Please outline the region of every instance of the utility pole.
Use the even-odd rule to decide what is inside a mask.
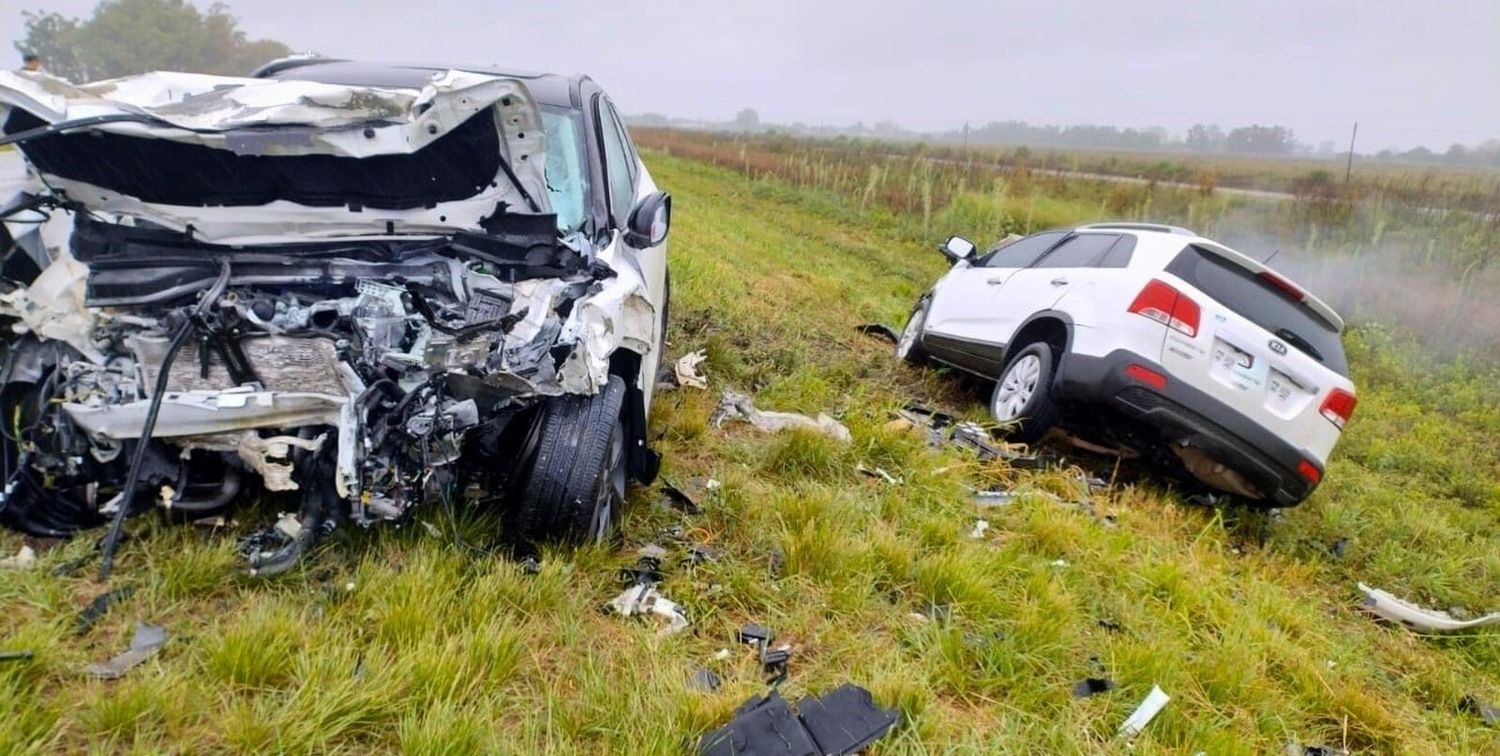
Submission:
[[[1354,152],[1355,140],[1357,137],[1358,124],[1356,120],[1353,126],[1346,168],[1346,176],[1345,183],[1348,184],[1350,180],[1352,172],[1352,163]]]
[[[963,128],[963,152],[966,157],[968,153],[970,127],[969,122],[965,121]]]

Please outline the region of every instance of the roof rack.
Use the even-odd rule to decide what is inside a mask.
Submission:
[[[1126,230],[1147,231],[1197,237],[1197,233],[1188,229],[1176,226],[1139,222],[1117,221],[1108,221],[1079,226],[1078,229],[1092,229],[1101,230],[1105,229]]]

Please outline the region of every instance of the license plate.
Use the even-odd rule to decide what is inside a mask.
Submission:
[[[1268,369],[1264,361],[1220,339],[1215,339],[1209,375],[1222,383],[1242,391],[1252,391],[1262,387],[1266,384],[1265,376]]]

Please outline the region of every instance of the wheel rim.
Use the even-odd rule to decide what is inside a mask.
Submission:
[[[897,344],[897,356],[903,358],[908,356],[918,337],[921,326],[921,322],[925,313],[925,307],[919,307],[909,318]]]
[[[1015,361],[1007,370],[1001,379],[994,396],[992,411],[997,420],[1004,422],[1014,421],[1019,418],[1034,396],[1040,379],[1042,365],[1039,356],[1028,354]]]
[[[605,456],[605,466],[601,471],[596,489],[595,507],[588,537],[595,542],[604,542],[612,534],[614,518],[623,505],[626,485],[626,471],[623,463],[625,448],[623,426],[617,422],[612,430]]]

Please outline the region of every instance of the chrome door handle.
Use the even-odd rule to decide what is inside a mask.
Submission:
[[[1061,286],[1066,285],[1069,283],[1067,279],[1063,277],[1059,277],[1051,280],[1050,284],[1054,286]]]
[[[986,282],[989,285],[1000,285],[1004,283],[1005,279],[1002,277],[993,277],[987,279]]]

